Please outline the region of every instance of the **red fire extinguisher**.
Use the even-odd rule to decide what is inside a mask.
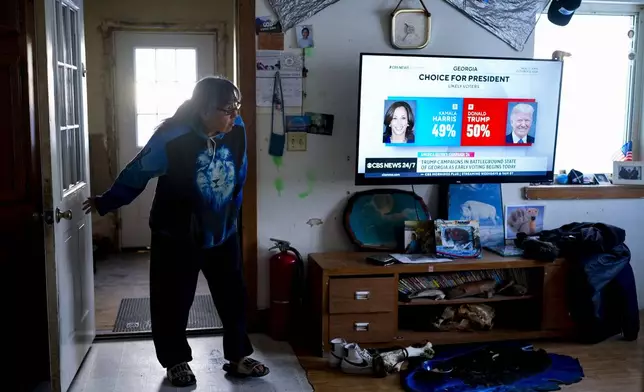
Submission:
[[[304,270],[302,258],[300,254],[295,248],[291,247],[290,242],[271,238],[275,245],[268,250],[278,249],[279,253],[273,254],[269,260],[270,278],[270,287],[269,334],[273,339],[278,341],[287,340],[293,326],[293,313],[300,304],[302,298]]]

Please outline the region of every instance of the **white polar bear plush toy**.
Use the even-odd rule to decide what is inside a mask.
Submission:
[[[478,220],[479,222],[485,219],[489,219],[496,224],[497,222],[497,212],[495,207],[489,204],[473,200],[469,200],[462,204],[461,207],[462,219],[467,220]]]

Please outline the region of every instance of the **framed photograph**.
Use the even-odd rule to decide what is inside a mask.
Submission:
[[[583,185],[595,185],[596,183],[596,179],[594,174],[584,174],[583,177]]]
[[[297,40],[297,44],[298,48],[309,48],[314,47],[313,36],[313,27],[310,25],[297,25],[296,28]]]
[[[292,132],[308,132],[311,124],[311,118],[308,116],[286,116],[285,132],[289,133]]]
[[[315,134],[331,136],[333,132],[334,119],[334,115],[326,114],[322,113],[306,112],[305,115],[310,117],[311,121],[308,133]]]
[[[433,222],[428,220],[426,221],[404,221],[404,229],[405,253],[410,254],[431,254],[435,253]]]
[[[500,246],[505,244],[504,234],[502,192],[501,184],[449,184],[448,203],[449,203],[448,212],[448,220],[477,220],[479,223],[479,228],[481,243],[482,247],[493,246]]]
[[[638,161],[615,161],[613,164],[613,184],[626,185],[644,185],[643,173],[644,167],[644,162]]]
[[[598,173],[594,174],[596,182],[599,185],[609,185],[611,184],[610,175],[605,173]]]
[[[506,239],[511,240],[517,238],[517,233],[521,232],[529,235],[533,235],[537,234],[543,230],[545,210],[545,205],[515,205],[513,206],[507,205],[505,212],[505,229]]]
[[[479,228],[479,222],[476,220],[434,220],[435,234],[436,254],[440,256],[459,258],[478,258],[481,254],[481,246]]]

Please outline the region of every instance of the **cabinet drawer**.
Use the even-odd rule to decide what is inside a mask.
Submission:
[[[397,290],[394,284],[394,277],[376,277],[374,278],[363,278],[331,279],[329,283],[329,314],[390,312],[394,310]]]
[[[331,315],[329,318],[329,325],[330,339],[337,337],[341,337],[350,342],[363,343],[376,343],[389,342],[393,340],[396,334],[397,328],[397,321],[393,313],[369,313],[367,314],[353,314]]]

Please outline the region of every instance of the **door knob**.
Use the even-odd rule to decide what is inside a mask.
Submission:
[[[67,210],[63,212],[61,212],[59,208],[56,208],[55,213],[56,223],[60,222],[61,219],[70,220],[72,219],[72,212],[71,210]]]

